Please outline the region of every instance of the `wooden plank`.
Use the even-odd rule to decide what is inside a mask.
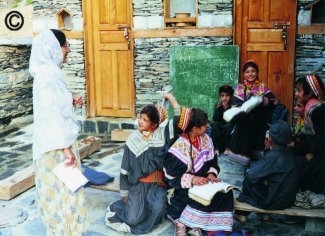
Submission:
[[[298,33],[299,35],[308,34],[320,34],[324,35],[325,33],[325,26],[323,23],[322,25],[318,25],[304,26],[298,26]]]
[[[287,215],[296,216],[300,216],[316,218],[325,218],[325,209],[306,209],[295,207],[288,208],[283,210],[266,210],[254,207],[247,203],[239,202],[236,200],[234,200],[234,208],[235,210],[246,211],[263,213],[276,214]]]
[[[83,31],[84,30],[72,30],[70,31],[66,30],[62,30],[65,34],[68,39],[70,38],[71,39],[82,39],[84,38]]]
[[[97,189],[103,190],[107,191],[120,192],[120,187],[119,189],[120,183],[119,177],[115,177],[113,182],[108,183],[105,185],[90,185],[90,187]]]
[[[86,103],[87,112],[87,116],[92,117],[96,117],[96,112],[95,83],[94,79],[95,77],[94,71],[95,73],[94,52],[94,40],[93,36],[92,31],[93,20],[91,12],[91,5],[90,1],[82,0],[82,8],[84,19],[84,42],[85,66],[86,78],[87,100],[86,98],[87,104]]]
[[[93,153],[101,148],[101,139],[96,137],[90,137],[92,136],[85,138],[79,141],[78,146],[80,158],[81,160],[87,157]]]
[[[167,23],[171,23],[186,22],[196,22],[196,17],[187,17],[183,18],[165,18],[165,22]]]
[[[34,178],[34,170],[33,165],[32,165],[22,170],[17,172],[11,176],[1,181],[0,182],[0,200],[9,200],[14,197],[30,188],[30,187],[34,186],[35,183]]]
[[[193,29],[176,29],[154,30],[134,30],[133,33],[133,37],[136,38],[160,38],[179,37],[198,37],[203,36],[201,37],[208,36],[232,36],[232,31],[233,31],[232,27],[219,27],[221,28],[217,28]]]
[[[265,44],[253,43],[247,43],[247,50],[250,51],[277,51],[281,52],[284,51],[284,45],[282,44],[264,43]]]
[[[83,39],[84,37],[84,31],[82,30],[60,30],[65,33],[66,37],[69,39],[69,38],[72,39]],[[41,32],[34,32],[34,36],[36,36]]]
[[[128,129],[116,129],[111,132],[111,140],[116,141],[126,141],[130,134],[131,134],[136,130]]]
[[[23,192],[35,185],[34,167],[31,165],[24,169],[15,173],[15,174],[1,181],[0,182],[0,200],[9,200],[13,198]],[[80,140],[78,146],[80,158],[82,159],[88,156],[101,148],[101,139],[94,137],[90,137]]]

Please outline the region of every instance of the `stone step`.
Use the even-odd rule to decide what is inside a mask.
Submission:
[[[137,122],[131,118],[122,118],[102,117],[98,117],[94,118],[89,118],[85,120],[81,121],[79,121],[81,126],[81,133],[94,135],[98,136],[102,136],[111,137],[111,133],[113,130],[120,129],[136,129],[137,127]]]
[[[29,166],[23,169],[16,172],[12,175],[0,181],[0,200],[9,200],[11,199],[35,185],[34,174],[34,169],[33,165],[29,165]],[[83,159],[95,152],[101,148],[101,139],[96,137],[90,137],[88,136],[79,140],[78,147],[80,158]]]

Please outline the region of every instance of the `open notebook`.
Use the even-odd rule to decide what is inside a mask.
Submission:
[[[212,182],[208,182],[210,183],[204,185],[198,186],[194,186],[190,188],[188,193],[190,198],[206,206],[210,205],[211,201],[216,193],[219,192],[223,192],[225,193],[233,189],[240,191],[241,191],[241,189],[233,185],[229,184],[225,182],[217,182],[219,183]]]
[[[53,171],[54,173],[72,192],[76,192],[88,182],[88,180],[82,173],[78,168],[74,168],[71,166],[65,166],[65,164],[64,163],[60,163]]]

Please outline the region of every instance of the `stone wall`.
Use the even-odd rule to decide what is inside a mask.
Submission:
[[[56,28],[59,26],[57,24],[56,13],[63,8],[67,8],[71,13],[73,17],[73,30],[83,30],[82,21],[83,23],[82,14],[82,9],[81,0],[52,1],[44,0],[33,0],[33,32],[39,32],[45,28]],[[63,72],[65,79],[67,82],[69,91],[75,95],[79,95],[86,99],[86,83],[85,69],[84,48],[83,39],[68,39],[70,46],[71,51],[68,57],[68,61],[63,67]],[[77,114],[86,117],[86,109],[85,104],[82,108],[78,108],[76,111]]]
[[[68,0],[64,1],[52,0],[54,1],[46,0],[33,0],[33,32],[39,32],[45,28],[57,28],[58,26],[56,14],[59,11],[63,8],[65,8],[71,13],[72,17],[72,30],[83,30],[82,6],[82,0]]]
[[[199,15],[204,15],[208,14],[215,15],[232,15],[233,9],[233,0],[199,0],[198,3],[199,11]]]
[[[306,74],[315,73],[321,77],[325,82],[325,35],[297,35],[296,42],[296,64],[295,71],[297,80],[298,78],[306,76]]]
[[[30,55],[30,46],[21,46],[1,45],[0,48],[0,118],[0,128],[2,129],[9,124],[16,118],[32,114],[32,78],[29,74],[28,69],[28,63]]]
[[[163,10],[164,5],[162,0],[133,0],[133,16],[164,16],[164,8]]]
[[[33,10],[34,8],[33,16],[55,16],[56,13],[61,9],[65,7],[69,9],[73,14],[75,16],[80,16],[82,15],[81,0],[68,0],[62,1],[54,0],[48,1],[50,0],[33,0]]]
[[[296,35],[296,52],[295,71],[296,79],[306,76],[306,74],[315,73],[320,76],[325,83],[325,35],[319,35],[316,34],[312,35]],[[306,26],[310,25],[310,9],[306,9],[304,8],[314,0],[298,0],[298,7],[297,5],[298,13],[298,20],[297,24],[300,26]]]
[[[232,37],[185,37],[181,38],[153,38],[135,39],[135,71],[134,75],[136,88],[136,109],[138,114],[140,110],[144,105],[160,102],[163,94],[164,87],[169,84],[169,58],[170,60],[169,50],[171,46],[178,46],[185,45],[189,46],[200,45],[233,45]]]
[[[62,69],[64,77],[68,84],[68,88],[70,92],[74,95],[78,95],[83,97],[85,103],[86,105],[87,100],[86,91],[86,81],[85,68],[84,47],[83,40],[75,39],[69,39],[70,48],[71,52],[69,54],[67,63],[64,64]],[[76,114],[86,118],[86,106],[84,105],[82,108],[76,108]]]
[[[233,0],[198,0],[198,28],[228,27],[232,25],[232,18]],[[133,0],[133,17],[134,15],[133,23],[134,29],[164,29],[164,5],[162,0]]]

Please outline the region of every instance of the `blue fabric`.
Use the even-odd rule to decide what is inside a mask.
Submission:
[[[249,229],[241,229],[230,233],[222,232],[217,232],[212,235],[214,236],[250,236],[252,233],[253,232]]]
[[[107,174],[106,173],[97,171],[88,167],[84,165],[82,165],[81,164],[82,172],[84,175],[89,181],[86,186],[91,185],[104,185],[110,182],[114,181],[114,177],[112,177]]]
[[[288,110],[283,104],[280,104],[276,105],[272,113],[271,121],[271,125],[272,124],[277,121],[281,120],[286,121],[288,116]]]

